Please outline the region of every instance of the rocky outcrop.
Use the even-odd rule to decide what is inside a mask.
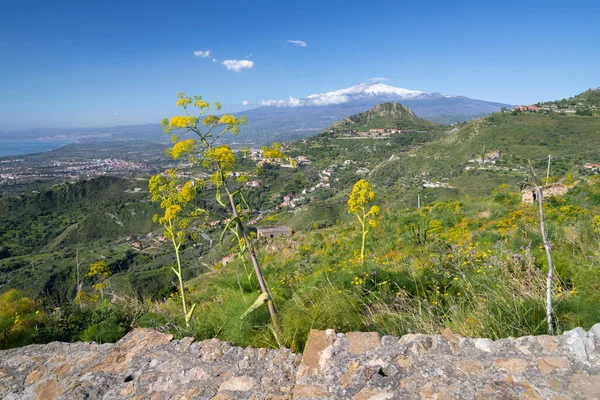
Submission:
[[[414,399],[600,399],[600,323],[587,332],[579,327],[560,336],[531,336],[498,340],[462,338],[447,330],[440,335],[406,335],[400,338],[372,333],[337,333],[332,330],[312,331],[303,354],[297,355],[286,349],[278,350],[243,348],[214,339],[196,342],[189,338],[175,340],[169,335],[146,329],[135,329],[116,344],[72,343],[55,343],[36,345],[0,352],[0,399],[80,399],[84,398],[165,399],[352,399],[360,400]]]
[[[248,399],[254,394],[254,398],[291,398],[296,372],[300,358],[287,349],[275,350],[243,348],[215,339],[195,342],[190,338],[171,340],[173,336],[146,329],[135,329],[116,344],[71,343],[52,343],[45,345],[32,345],[17,349],[0,352],[0,398],[5,399],[117,399]]]
[[[579,328],[559,336],[532,336],[494,341],[487,339],[472,339],[460,337],[447,330],[440,335],[406,335],[400,338],[369,333],[336,334],[332,331],[312,332],[303,356],[303,361],[297,372],[294,397],[306,399],[321,398],[381,399],[538,399],[587,399],[600,398],[600,323],[588,333]]]

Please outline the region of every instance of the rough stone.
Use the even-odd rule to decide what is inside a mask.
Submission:
[[[380,335],[376,332],[351,332],[346,334],[349,344],[348,352],[358,354],[364,353],[362,352],[373,349],[377,347],[381,344],[381,339]]]
[[[479,338],[473,341],[475,348],[489,353],[490,352],[492,351],[493,342],[489,339]]]
[[[309,399],[323,397],[328,397],[329,393],[326,387],[317,385],[296,385],[294,389],[294,398],[304,398]]]
[[[381,400],[390,399],[394,398],[394,393],[380,390],[376,390],[371,388],[365,387],[358,394],[354,395],[353,400]]]
[[[346,365],[346,372],[342,375],[340,379],[341,387],[344,388],[350,386],[353,381],[355,375],[357,370],[358,369],[360,364],[357,362],[351,362]]]
[[[112,373],[123,373],[129,363],[136,355],[145,351],[153,347],[168,343],[172,340],[173,336],[149,329],[136,329],[119,342],[109,353],[103,362],[93,367],[92,371],[100,371]]]
[[[594,335],[599,341],[600,339],[600,323],[595,323],[590,330],[590,333]]]
[[[438,399],[600,399],[600,340],[593,331],[577,329],[560,336],[533,336],[497,340],[461,338],[447,330],[440,335],[407,335],[401,338],[386,336],[380,339],[377,333],[337,334],[333,331],[312,331],[303,356],[297,355],[286,349],[277,350],[242,348],[214,339],[198,342],[191,339],[174,340],[168,335],[148,330],[134,330],[116,344],[72,343],[53,343],[0,351],[0,398],[8,400],[53,399],[188,399],[254,400],[327,399]]]
[[[570,331],[567,331],[562,334],[566,337],[565,343],[567,347],[574,355],[583,360],[587,358],[586,343],[589,340],[586,333],[582,328],[578,327]]]
[[[322,330],[311,330],[310,335],[307,341],[302,358],[303,374],[310,375],[316,375],[322,371],[331,355],[331,347],[334,341],[334,335]]]
[[[51,370],[51,374],[54,374],[59,380],[64,378],[70,371],[72,368],[71,364],[66,363],[58,366]]]
[[[241,376],[239,377],[234,377],[229,379],[221,384],[218,390],[219,392],[228,390],[229,391],[248,391],[253,388],[255,383],[253,379],[247,376]]]
[[[460,341],[449,328],[444,328],[446,329],[442,330],[442,335],[448,342],[452,352],[456,351],[456,347],[459,345]]]
[[[414,363],[413,359],[402,354],[400,354],[395,360],[398,365],[402,368],[406,369],[410,369],[414,364]]]
[[[538,359],[538,367],[542,375],[547,375],[558,369],[567,369],[570,365],[570,361],[565,357],[546,357]]]
[[[54,400],[59,398],[64,392],[63,388],[59,386],[56,380],[49,380],[38,386],[35,391],[35,395],[34,400]]]
[[[500,368],[514,373],[521,373],[529,366],[529,362],[522,359],[499,359],[495,361],[495,365]]]
[[[538,343],[546,350],[551,351],[555,351],[558,347],[558,342],[557,338],[553,336],[543,335],[542,336],[538,336],[537,339]]]
[[[519,400],[543,400],[543,398],[535,389],[531,388],[530,388],[526,390],[519,396]]]
[[[596,399],[600,398],[600,375],[590,375],[576,374],[571,377],[569,389],[575,393],[586,397],[591,399],[592,398]]]
[[[458,364],[458,369],[468,375],[476,375],[486,370],[486,366],[481,361],[472,359],[468,359],[464,360],[460,360]]]
[[[25,379],[25,384],[30,384],[38,382],[44,375],[45,371],[45,367],[42,365],[30,372]]]

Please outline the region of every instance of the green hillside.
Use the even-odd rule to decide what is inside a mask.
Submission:
[[[332,165],[336,166],[328,197],[332,201],[336,201],[336,193],[344,193],[359,177],[367,177],[380,191],[382,196],[394,206],[416,206],[418,195],[424,202],[449,199],[461,199],[465,196],[485,196],[502,184],[508,184],[512,190],[518,190],[531,181],[527,160],[531,160],[537,168],[546,170],[549,154],[551,158],[550,173],[554,180],[564,179],[567,175],[584,176],[590,172],[583,167],[587,163],[600,163],[600,149],[596,144],[600,138],[600,118],[574,115],[531,113],[495,113],[490,116],[466,123],[449,126],[432,124],[417,132],[394,133],[384,138],[368,137],[359,139],[325,132],[308,140],[287,145],[289,153],[295,156],[304,155],[313,161],[313,166],[301,168],[299,172],[307,174],[309,170],[324,170]],[[365,176],[356,173],[361,169],[367,171]],[[340,198],[340,205],[345,202]]]
[[[545,259],[539,233],[537,208],[520,202],[520,189],[531,181],[527,160],[532,160],[543,178],[551,155],[550,180],[576,185],[564,197],[548,198],[545,206],[558,276],[554,292],[558,331],[580,325],[588,327],[600,318],[597,307],[600,279],[594,266],[600,262],[600,180],[584,163],[600,163],[600,118],[592,116],[527,113],[498,113],[471,122],[450,126],[424,122],[400,104],[387,103],[343,121],[314,137],[284,145],[282,151],[299,161],[297,167],[269,162],[258,170],[257,186],[246,188],[249,218],[263,218],[248,230],[253,237],[257,226],[289,224],[296,233],[290,237],[253,241],[280,314],[280,343],[300,351],[310,328],[334,328],[338,330],[377,330],[383,333],[436,332],[447,326],[459,334],[494,338],[546,332],[543,300]],[[235,251],[239,239],[227,231],[221,244],[217,244],[224,225],[213,227],[189,226],[190,239],[181,250],[189,300],[197,304],[195,318],[187,329],[178,310],[181,302],[171,268],[176,260],[168,244],[153,238],[162,231],[150,221],[158,207],[149,202],[145,179],[104,178],[51,187],[44,191],[0,200],[0,293],[18,289],[37,300],[47,319],[34,338],[23,339],[22,343],[55,339],[113,341],[133,326],[145,326],[199,338],[217,337],[245,345],[278,346],[265,306],[240,319],[256,298],[258,287],[247,256],[223,266],[220,259]],[[367,240],[367,255],[364,267],[357,259],[361,236],[354,215],[348,213],[347,199],[355,182],[362,177],[372,183],[381,212]],[[77,259],[86,275],[92,262],[105,260],[112,275],[106,282],[105,299],[75,305]],[[198,194],[195,204],[211,211],[210,221],[227,218],[214,199],[214,188],[209,182]],[[256,162],[238,153],[240,171],[254,172]],[[94,277],[83,278],[84,293],[97,293]],[[371,129],[388,129],[382,135],[351,135]],[[283,206],[284,195],[298,200],[297,206]],[[131,246],[139,240],[141,249]]]
[[[590,89],[586,91],[570,98],[565,98],[561,100],[538,103],[538,106],[543,107],[544,110],[552,112],[556,112],[560,113],[569,112],[575,113],[579,115],[584,115],[591,116],[600,114],[600,88]]]
[[[584,164],[598,162],[600,158],[600,148],[596,145],[600,137],[600,118],[590,117],[559,115],[498,113],[454,128],[439,140],[428,143],[410,152],[407,157],[402,157],[378,171],[373,177],[374,181],[390,184],[399,180],[403,186],[409,185],[410,180],[425,174],[425,178],[431,181],[442,181],[455,188],[458,196],[488,194],[503,182],[516,189],[519,185],[530,181],[528,166],[528,160],[532,160],[538,168],[547,165],[548,154],[552,156],[551,167],[551,175],[564,178],[568,173],[584,173]]]
[[[589,106],[593,106],[600,107],[600,87],[595,89],[590,89],[570,99],[576,100],[579,103],[584,103]]]
[[[353,130],[361,132],[367,131],[370,129],[389,129],[393,128],[402,129],[424,129],[434,125],[434,123],[418,117],[408,108],[398,103],[384,103],[376,106],[369,110],[349,117],[333,124],[323,132],[345,132]]]
[[[34,298],[44,297],[52,304],[62,304],[72,300],[75,289],[75,266],[79,260],[83,276],[87,273],[90,263],[104,259],[116,275],[124,271],[151,270],[156,268],[151,260],[164,252],[159,247],[152,251],[151,240],[145,238],[147,234],[157,230],[157,226],[151,221],[157,207],[148,201],[147,181],[142,179],[125,179],[110,177],[103,177],[91,180],[55,185],[42,191],[0,199],[0,293],[16,287]],[[129,283],[130,289],[145,295],[154,295],[147,284],[140,281],[132,275]],[[130,245],[139,238],[148,243],[148,249],[141,252]],[[157,290],[169,282],[155,277]],[[168,253],[167,260],[173,257]]]

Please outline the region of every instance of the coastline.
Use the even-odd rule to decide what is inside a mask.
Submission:
[[[79,143],[75,140],[62,140],[42,139],[20,140],[4,140],[0,139],[0,148],[4,147],[7,144],[12,144],[16,150],[19,145],[27,147],[31,146],[31,149],[25,149],[20,152],[17,150],[11,154],[3,154],[0,149],[0,159],[32,156],[46,153],[58,150],[68,145]],[[58,146],[48,149],[36,149],[34,144],[39,143],[40,148],[44,142],[54,142]]]

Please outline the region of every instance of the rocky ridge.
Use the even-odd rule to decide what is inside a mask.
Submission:
[[[530,336],[497,340],[462,338],[445,329],[441,335],[406,335],[401,338],[361,332],[343,334],[330,330],[324,331],[312,330],[303,355],[297,355],[286,349],[278,350],[243,348],[215,339],[196,342],[190,337],[175,341],[170,335],[147,329],[135,329],[116,344],[74,343],[52,343],[45,345],[33,345],[0,352],[0,399],[79,399],[83,398],[164,399],[354,399],[358,400],[413,399],[600,399],[600,324],[596,324],[589,332],[578,328],[558,336]]]

